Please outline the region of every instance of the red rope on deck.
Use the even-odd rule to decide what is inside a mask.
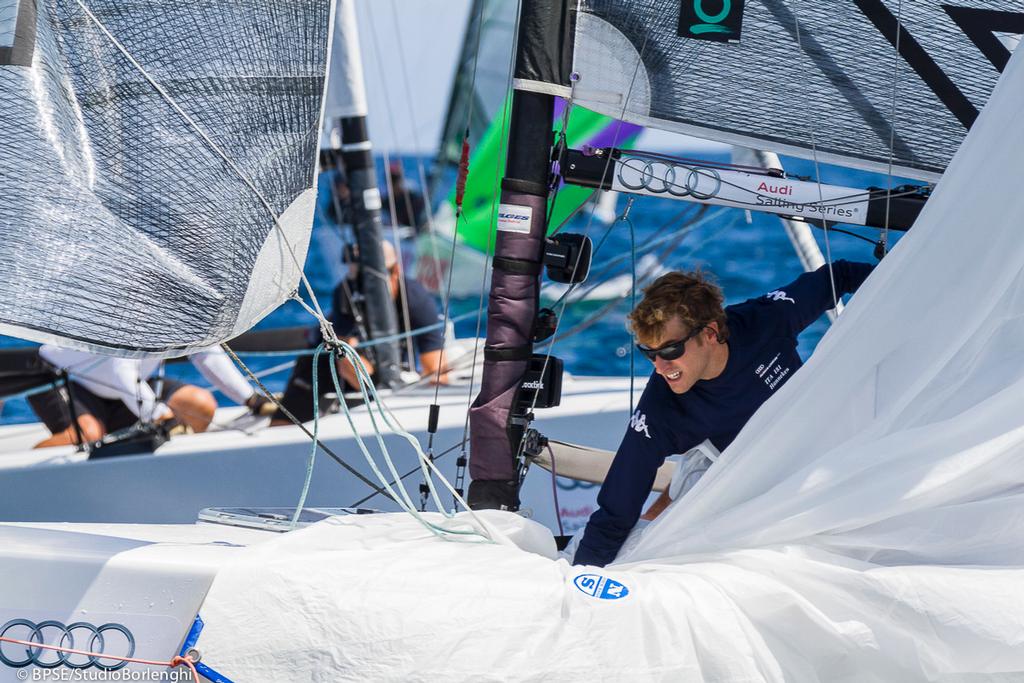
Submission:
[[[188,666],[192,675],[192,680],[198,682],[200,678],[193,661],[190,657],[175,656],[171,661],[161,661],[117,656],[99,652],[94,652],[50,645],[5,637],[0,637],[0,642],[5,642],[22,645],[32,648],[44,649],[82,655],[98,659],[109,659],[133,663],[172,668],[182,665]]]

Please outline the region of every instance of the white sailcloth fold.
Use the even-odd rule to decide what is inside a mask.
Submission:
[[[340,131],[336,128],[340,119],[350,117],[366,117],[367,105],[359,38],[357,27],[354,0],[335,0],[335,19],[331,42],[331,65],[326,94],[321,139],[321,147],[336,149],[341,147]]]
[[[295,289],[308,242],[315,193],[313,189],[331,10],[328,0],[280,3],[267,0],[235,0],[223,3],[187,3],[150,0],[135,2],[52,0],[22,3],[0,54],[0,225],[4,238],[0,248],[0,332],[90,350],[127,355],[178,353],[224,340],[250,327]]]
[[[465,545],[433,539],[411,520],[355,517],[313,527],[236,564],[216,578],[204,608],[210,633],[203,656],[223,663],[222,673],[236,679],[287,677],[305,680],[474,680],[873,681],[1016,681],[1024,679],[1024,442],[1024,363],[1019,342],[1024,333],[1024,243],[1019,239],[1018,218],[1024,211],[1024,130],[1017,115],[1024,105],[1024,56],[1016,56],[917,224],[865,284],[804,369],[768,402],[694,489],[677,502],[610,568],[575,567],[505,545]],[[303,615],[283,625],[265,617],[269,608]]]
[[[931,509],[935,543],[966,543],[945,533],[961,514],[952,507],[1012,494],[1024,481],[1024,422],[1017,407],[1024,401],[1024,357],[1018,351],[1024,324],[1024,245],[1019,238],[1019,216],[1024,210],[1018,179],[1024,174],[1024,131],[1016,117],[1024,103],[1024,64],[1015,57],[990,106],[986,108],[912,230],[881,263],[819,345],[808,364],[754,416],[727,451],[676,510],[654,524],[627,560],[639,560],[851,533],[863,537],[867,524],[891,525],[895,517]],[[979,553],[987,541],[1024,533],[1019,518],[997,515],[972,531],[970,543]],[[955,561],[935,546],[920,561]],[[908,536],[905,541],[919,547],[921,536]],[[906,561],[917,561],[912,553],[898,552]]]

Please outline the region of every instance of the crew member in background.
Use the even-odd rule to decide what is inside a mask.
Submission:
[[[56,388],[27,398],[30,406],[51,432],[52,436],[37,444],[36,448],[80,443],[79,436],[86,441],[97,441],[106,435],[142,421],[170,425],[171,420],[194,432],[206,431],[218,406],[216,400],[209,390],[156,374],[163,362],[158,359],[131,359],[111,357],[44,344],[39,350],[40,357],[70,376],[69,387]],[[264,413],[269,401],[257,393],[219,346],[213,346],[191,354],[188,358],[204,377],[233,401],[247,407],[255,414]]]
[[[395,225],[413,227],[418,235],[427,226],[426,217],[426,207],[423,195],[408,185],[404,175],[404,170],[400,161],[394,159],[389,165],[390,189],[394,197]],[[382,213],[382,218],[385,224],[391,224],[390,203],[389,197],[385,195],[381,200],[385,209]]]
[[[655,365],[598,496],[599,508],[592,514],[574,557],[574,564],[603,566],[613,560],[641,516],[642,505],[651,492],[657,470],[670,454],[684,453],[708,440],[719,451],[724,451],[756,410],[802,366],[797,350],[797,335],[835,305],[835,298],[855,291],[868,276],[874,266],[840,260],[798,277],[795,281],[766,295],[723,308],[723,291],[700,273],[670,272],[645,289],[643,299],[627,317],[639,350]],[[652,520],[671,503],[666,491],[655,502],[643,517]]]
[[[404,287],[400,287],[400,274],[396,252],[390,243],[382,241],[381,246],[389,279],[388,284],[390,293],[395,304],[400,334],[425,328],[432,328],[412,336],[412,344],[419,362],[419,372],[422,377],[429,377],[431,382],[448,383],[444,357],[444,331],[438,324],[443,318],[434,299],[420,283],[410,278],[404,278]],[[302,423],[313,419],[312,357],[304,354],[297,359],[281,401],[285,408]],[[352,294],[358,294],[354,278],[342,282],[334,289],[330,319],[338,338],[355,347],[364,339],[352,307]],[[322,396],[334,392],[333,380],[324,354],[318,369],[318,393]],[[336,366],[340,377],[347,386],[342,389],[359,388],[355,371],[349,362],[339,356]],[[271,426],[292,424],[285,413],[278,408],[272,419]],[[323,341],[319,327],[309,332],[308,341],[313,348]],[[360,357],[372,376],[375,370],[369,354],[361,353]],[[407,346],[403,339],[399,346],[405,355]],[[413,359],[405,358],[411,367],[415,367]]]

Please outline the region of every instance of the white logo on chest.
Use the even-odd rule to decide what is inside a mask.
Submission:
[[[776,354],[771,360],[766,363],[758,365],[755,372],[765,383],[772,391],[787,377],[790,372],[790,367],[786,366],[784,367],[778,361],[781,354]]]
[[[643,433],[647,439],[651,439],[646,421],[646,416],[637,409],[630,418],[629,425],[632,429],[639,433]]]
[[[779,301],[787,301],[795,304],[795,300],[787,295],[785,291],[781,290],[776,290],[766,294],[765,297],[770,300]]]

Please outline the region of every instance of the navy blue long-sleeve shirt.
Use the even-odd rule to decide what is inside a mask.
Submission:
[[[698,381],[684,394],[675,394],[661,376],[654,371],[641,397],[598,496],[599,509],[590,517],[573,563],[602,566],[612,561],[641,515],[643,503],[651,492],[657,470],[669,454],[684,453],[707,439],[723,452],[762,403],[784,384],[802,364],[797,351],[797,335],[834,305],[828,265],[822,267],[769,294],[724,308],[729,331],[727,364],[719,377]],[[855,291],[873,269],[872,265],[841,260],[832,264],[837,296]]]

